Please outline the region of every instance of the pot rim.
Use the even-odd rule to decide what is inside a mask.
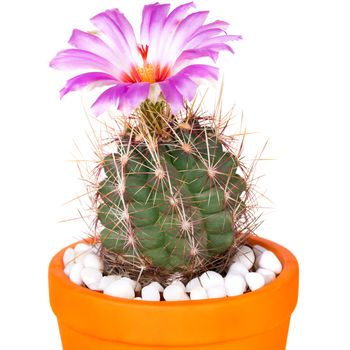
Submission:
[[[272,282],[257,290],[248,292],[238,296],[228,296],[219,298],[196,300],[172,301],[151,301],[128,299],[110,296],[97,291],[93,291],[86,287],[77,285],[70,281],[68,277],[64,273],[63,255],[65,250],[70,247],[74,247],[77,243],[92,243],[89,239],[78,241],[64,248],[54,256],[50,264],[49,270],[57,275],[66,286],[78,290],[83,294],[85,294],[92,298],[103,299],[117,303],[126,304],[130,304],[147,307],[147,306],[167,308],[181,307],[190,305],[197,306],[215,304],[220,304],[234,301],[239,299],[239,303],[244,299],[248,300],[260,294],[269,294],[274,290],[282,288],[295,274],[298,269],[298,264],[296,259],[290,251],[274,242],[254,235],[251,235],[248,239],[247,243],[251,245],[260,245],[276,254],[276,255],[281,262],[283,267],[281,272]]]

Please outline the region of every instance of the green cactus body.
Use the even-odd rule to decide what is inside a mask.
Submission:
[[[101,241],[105,249],[121,257],[127,262],[138,262],[140,266],[164,270],[170,273],[200,269],[221,254],[225,253],[234,244],[239,220],[246,210],[242,194],[247,188],[246,182],[236,171],[241,167],[235,155],[225,151],[219,137],[211,129],[196,125],[186,130],[179,128],[170,135],[166,140],[158,141],[151,145],[128,138],[118,141],[118,151],[105,156],[101,163],[106,177],[100,184],[98,192],[100,200],[98,211],[98,219],[104,228],[101,233]]]

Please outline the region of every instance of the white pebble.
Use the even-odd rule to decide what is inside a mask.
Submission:
[[[267,284],[274,280],[276,277],[275,273],[274,272],[263,268],[259,268],[256,272],[260,274],[264,277],[265,281],[265,284]]]
[[[152,286],[156,287],[159,292],[163,292],[164,291],[164,287],[158,282],[154,282],[156,281],[152,282],[148,285],[151,286]]]
[[[186,287],[180,280],[176,280],[171,283],[174,285],[178,285],[182,288],[185,293],[186,291]]]
[[[140,297],[135,297],[134,300],[142,300],[142,298]]]
[[[243,276],[244,277],[249,271],[244,264],[243,264],[239,262],[234,262],[230,267],[228,271],[228,274],[235,273],[237,273]]]
[[[122,277],[121,280],[122,280],[130,284],[130,285],[133,289],[134,290],[138,289],[139,288],[138,283],[137,281],[130,279],[132,278],[126,277]]]
[[[232,273],[227,275],[225,278],[225,287],[227,296],[237,296],[242,294],[246,291],[247,287],[247,284],[245,278],[240,274],[236,274]]]
[[[207,292],[202,286],[198,285],[194,287],[193,287],[190,292],[190,299],[193,300],[197,300],[208,299],[208,294]]]
[[[63,256],[63,260],[64,266],[66,266],[70,263],[74,262],[75,256],[75,252],[73,248],[69,248],[67,249],[66,249]]]
[[[117,297],[129,299],[133,299],[135,298],[135,294],[134,290],[130,284],[130,283],[122,279],[113,282],[104,290],[104,294],[115,297]]]
[[[200,281],[201,280],[197,277],[193,279],[188,282],[186,286],[186,292],[190,293],[193,289],[197,287],[201,287]]]
[[[141,293],[142,299],[148,301],[160,301],[160,294],[156,286],[153,285],[149,285],[142,288]]]
[[[120,277],[122,276],[113,275],[109,275],[111,276],[106,276],[102,277],[102,278],[99,283],[98,290],[103,291],[111,284],[116,281],[122,278]]]
[[[278,258],[277,257],[273,252],[266,250],[268,251],[263,252],[259,258],[258,261],[258,267],[266,269],[272,271],[277,274],[281,273],[282,269],[282,265]]]
[[[242,246],[236,254],[233,259],[233,262],[238,262],[243,264],[248,270],[251,269],[254,264],[255,260],[255,256],[253,251],[250,247],[246,246]]]
[[[78,255],[82,253],[85,253],[91,250],[92,248],[92,246],[84,243],[78,243],[74,248],[75,253]]]
[[[212,271],[207,271],[200,276],[200,281],[203,287],[207,290],[212,287],[217,286],[219,285],[224,286],[224,279],[219,273]]]
[[[82,269],[81,273],[81,277],[85,285],[89,287],[90,289],[90,285],[95,285],[92,287],[95,287],[99,283],[102,278],[102,273],[100,270],[88,267],[86,267]]]
[[[103,271],[103,263],[101,258],[95,254],[91,253],[90,253],[84,257],[83,262],[84,267],[88,268],[92,268]]]
[[[83,266],[81,263],[75,263],[77,264],[73,264],[73,266],[71,269],[69,276],[70,280],[74,283],[78,285],[82,285],[83,283],[81,276],[81,272],[84,267]]]
[[[207,292],[209,298],[221,298],[226,297],[226,290],[224,285],[215,285],[217,286],[213,286],[208,289]]]
[[[267,250],[267,249],[259,245],[255,245],[254,244],[253,249],[256,259],[258,259],[261,254],[265,251]]]
[[[184,291],[181,285],[177,284],[171,284],[165,288],[164,291],[163,296],[166,301],[174,301],[185,300],[189,299],[187,295]]]
[[[72,269],[75,264],[75,263],[72,262],[72,263],[67,264],[64,269],[64,272],[66,276],[69,276]]]
[[[250,290],[253,291],[254,291],[264,286],[265,284],[265,278],[261,274],[254,272],[249,272],[245,277],[245,278]]]

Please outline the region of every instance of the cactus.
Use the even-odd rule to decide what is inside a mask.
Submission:
[[[186,110],[188,114],[184,120],[160,111],[158,106],[147,101],[140,107],[138,117],[139,125],[135,127],[128,126],[125,132],[108,145],[109,150],[112,146],[115,151],[104,155],[100,161],[99,167],[104,176],[98,185],[96,201],[98,223],[102,225],[100,237],[103,246],[102,253],[105,264],[106,273],[119,273],[125,271],[136,279],[142,268],[142,279],[171,278],[174,274],[187,279],[210,268],[223,269],[247,230],[249,218],[248,189],[247,179],[238,155],[233,153],[229,138],[225,137],[220,129],[208,123],[200,123],[198,117],[191,114],[191,109]],[[162,125],[162,135],[157,134],[157,128],[152,129],[148,124],[150,109]],[[143,111],[147,104],[147,112]],[[145,129],[149,135],[144,134]]]

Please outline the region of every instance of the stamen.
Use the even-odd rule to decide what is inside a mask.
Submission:
[[[147,82],[152,84],[156,82],[155,71],[155,70],[152,64],[144,64],[144,66],[142,67],[137,67],[137,71],[140,77],[142,82]]]

